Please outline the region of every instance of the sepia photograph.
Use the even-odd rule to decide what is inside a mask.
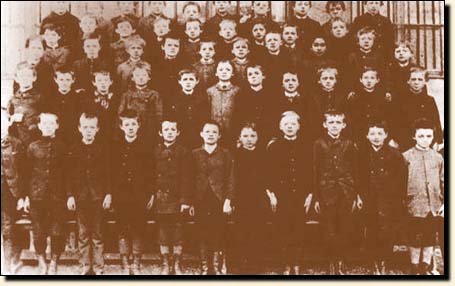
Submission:
[[[449,219],[444,219],[445,192],[445,119],[450,114],[444,107],[447,72],[444,18],[448,9],[443,1],[1,1],[1,275],[9,279],[58,279],[64,277],[152,279],[271,279],[408,279],[449,279],[449,257],[445,256]]]

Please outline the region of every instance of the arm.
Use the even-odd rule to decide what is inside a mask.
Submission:
[[[234,161],[232,155],[228,152],[226,152],[225,161],[226,159],[226,199],[230,200],[234,200],[233,199],[235,195],[235,190]]]

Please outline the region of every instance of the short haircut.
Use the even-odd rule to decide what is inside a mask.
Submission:
[[[79,117],[79,123],[78,123],[80,126],[80,121],[84,119],[86,120],[89,119],[95,119],[97,120],[97,124],[99,127],[99,118],[97,113],[91,110],[86,110],[82,112],[81,113]]]
[[[84,14],[80,19],[80,22],[82,22],[82,19],[86,18],[90,18],[95,20],[96,25],[98,26],[99,22],[98,19],[95,15],[90,13],[88,13]]]
[[[284,78],[284,75],[288,74],[295,75],[298,79],[299,80],[300,80],[299,75],[299,71],[295,68],[286,68],[288,69],[284,69],[282,73],[282,77],[280,78]]]
[[[29,37],[28,37],[25,42],[25,48],[29,48],[31,42],[36,41],[42,42],[41,43],[44,48],[44,41],[41,35],[33,35]]]
[[[219,65],[223,63],[227,63],[228,64],[233,68],[234,68],[234,66],[230,60],[226,59],[222,59],[217,63],[216,67],[218,68]]]
[[[394,49],[399,49],[397,48],[403,47],[408,48],[411,52],[412,54],[413,52],[412,47],[410,42],[406,41],[401,41],[396,43],[395,44]]]
[[[364,6],[365,5],[368,4],[366,3],[370,1],[362,1]],[[380,4],[381,6],[384,5],[384,1],[380,1]]]
[[[290,28],[295,28],[298,33],[299,31],[299,27],[297,23],[298,22],[292,21],[285,23],[282,28],[282,32],[283,32],[285,28],[292,27]]]
[[[44,35],[46,30],[53,31],[54,31],[61,36],[63,36],[63,32],[62,27],[56,24],[50,23],[44,25],[42,30]]]
[[[376,37],[376,33],[375,29],[369,26],[365,26],[367,27],[364,27],[358,31],[356,35],[357,37],[358,38],[363,35],[371,33]]]
[[[168,23],[170,26],[171,21],[172,20],[166,17],[160,17],[158,18],[157,19],[153,21],[153,26],[154,26],[158,23],[162,21],[164,21]]]
[[[367,66],[363,67],[359,75],[361,77],[367,72],[375,72],[378,78],[380,78],[380,76],[379,69],[377,67],[371,66]]]
[[[32,71],[32,72],[35,77],[37,76],[37,72],[35,68],[27,62],[23,61],[23,62],[18,63],[16,67],[16,74],[19,71],[27,69]]]
[[[47,115],[53,116],[54,117],[56,122],[58,123],[58,116],[56,111],[51,109],[45,109],[47,110],[42,110],[39,115],[39,122],[41,122],[42,118],[42,116]]]
[[[185,11],[188,6],[196,6],[198,10],[198,13],[201,13],[201,5],[200,7],[199,3],[192,1],[188,1],[190,2],[185,3],[182,9],[182,11]]]
[[[248,122],[244,122],[241,126],[240,130],[240,134],[243,129],[251,129],[255,132],[257,133],[258,132],[257,128],[257,124],[255,122],[247,121]]]
[[[176,117],[174,116],[168,116],[166,117],[165,117],[161,120],[160,125],[160,132],[162,129],[163,123],[166,122],[175,123],[178,131],[179,127],[179,123]]]
[[[333,24],[337,22],[341,22],[345,24],[347,29],[349,29],[348,24],[343,18],[339,17],[336,17],[332,19],[331,18],[330,23],[331,27],[333,27]]]
[[[213,125],[217,126],[217,127],[220,133],[221,131],[221,127],[219,123],[217,121],[213,120],[206,120],[202,125],[201,131],[202,130],[203,130],[206,125]]]
[[[375,120],[370,120],[368,123],[368,131],[371,128],[375,128],[373,127],[384,129],[385,133],[387,133],[388,135],[390,128],[389,130],[389,126],[387,122],[387,121],[381,119],[377,119]]]
[[[434,132],[435,130],[435,126],[434,122],[431,121],[426,118],[418,118],[413,122],[413,126],[414,134],[419,129],[432,129]]]
[[[323,115],[324,116],[324,120],[325,120],[330,116],[339,116],[343,117],[344,120],[345,116],[345,113],[343,111],[336,109],[329,109],[325,111]]]
[[[125,48],[128,49],[133,46],[135,45],[139,45],[143,50],[145,48],[146,44],[145,40],[138,35],[134,35],[130,37],[125,41]]]
[[[412,73],[424,73],[425,80],[428,81],[429,79],[429,74],[427,70],[422,67],[418,66],[416,67],[411,67],[409,73],[409,77],[410,77]]]
[[[94,32],[89,34],[84,40],[84,42],[87,40],[98,40],[99,43],[101,43],[101,35],[96,31]]]
[[[195,76],[196,79],[198,79],[197,73],[193,70],[189,69],[183,69],[178,72],[178,76],[179,80],[181,79],[183,75],[187,74],[191,74]]]
[[[300,125],[301,123],[301,118],[299,114],[294,111],[286,111],[281,114],[280,123],[279,123],[281,127],[281,125],[284,120],[284,119],[291,118],[295,118]]]
[[[296,2],[309,2],[310,7],[312,7],[312,1],[289,1],[290,4],[292,8],[294,8],[296,4]]]
[[[198,19],[191,19],[185,22],[185,28],[186,28],[188,23],[190,23],[194,22],[198,23],[202,30],[202,21]]]
[[[338,77],[338,69],[336,67],[330,66],[324,66],[320,68],[317,71],[317,78],[320,78],[323,72],[328,71],[333,71],[335,75],[335,77]]]
[[[246,38],[241,37],[237,37],[233,42],[233,44],[234,44],[241,41],[245,42],[249,47],[249,40]]]
[[[128,22],[134,30],[135,28],[135,24],[134,22],[130,17],[126,16],[121,16],[115,20],[114,24],[114,28],[116,29],[120,23]]]
[[[346,10],[346,6],[344,1],[327,1],[326,5],[325,9],[326,7],[326,12],[328,13],[330,12],[330,8],[335,6],[339,5],[341,6],[343,11],[344,11]]]
[[[94,71],[93,74],[93,80],[95,80],[96,76],[99,75],[109,76],[110,79],[111,77],[111,73],[109,71],[105,70],[96,70],[98,71]]]
[[[228,23],[229,23],[233,24],[236,29],[237,25],[237,22],[232,19],[228,18],[227,19],[223,19],[219,24],[220,29],[223,25],[224,25]]]
[[[74,72],[71,66],[67,65],[63,65],[65,66],[58,67],[55,71],[54,76],[54,78],[57,78],[57,75],[58,73],[63,74],[71,74],[74,80]]]
[[[136,64],[133,68],[132,71],[133,72],[138,69],[142,69],[146,71],[148,74],[150,78],[152,74],[152,69],[150,64],[147,62],[141,61],[137,63]]]
[[[253,63],[255,62],[248,64],[246,69],[248,70],[248,68],[252,68],[259,69],[265,77],[266,72],[265,74],[265,70],[263,66],[257,63]]]
[[[139,124],[140,122],[140,117],[137,111],[132,109],[126,109],[120,113],[118,117],[119,117],[120,123],[121,124],[122,124],[124,119],[136,119]]]
[[[162,43],[162,45],[164,45],[168,39],[178,40],[180,42],[181,40],[179,34],[176,32],[172,32],[168,33],[168,34],[164,36]]]

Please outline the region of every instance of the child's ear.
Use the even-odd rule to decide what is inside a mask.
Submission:
[[[163,137],[162,131],[158,131],[160,137]]]
[[[327,128],[327,125],[325,121],[324,120],[322,124],[324,128]]]

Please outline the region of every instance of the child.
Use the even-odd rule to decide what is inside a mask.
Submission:
[[[430,148],[434,138],[435,129],[433,122],[423,119],[419,119],[414,122],[415,133],[413,138],[416,142],[416,146],[406,151],[403,155],[408,168],[408,180],[406,204],[409,218],[408,226],[409,244],[409,249],[411,265],[411,274],[431,275],[430,263],[434,254],[434,249],[435,235],[437,224],[436,216],[443,212],[444,206],[444,159],[440,154]]]
[[[117,213],[117,224],[119,228],[119,250],[121,258],[122,268],[124,274],[141,275],[141,269],[140,262],[143,248],[144,230],[146,223],[146,211],[152,199],[153,185],[153,178],[149,172],[153,169],[154,160],[151,145],[147,138],[142,137],[137,131],[141,128],[139,115],[135,112],[131,110],[126,110],[119,115],[119,127],[123,132],[123,136],[114,141],[111,154],[112,188],[115,209]],[[133,262],[130,269],[129,259],[131,252],[133,255]]]
[[[44,62],[45,62],[53,67],[54,71],[59,68],[69,63],[71,59],[70,58],[70,50],[60,44],[60,40],[62,39],[63,33],[60,27],[53,24],[49,24],[42,27],[44,32],[42,35],[46,45],[44,49],[44,53],[43,58]]]
[[[179,144],[177,140],[179,133],[178,123],[173,120],[164,120],[161,124],[161,129],[159,133],[163,141],[156,146],[154,151],[154,155],[156,159],[153,198],[147,208],[153,207],[153,212],[157,215],[157,219],[159,226],[159,238],[160,252],[162,256],[162,264],[161,275],[167,275],[171,273],[178,275],[182,274],[181,264],[183,235],[182,225],[180,221],[180,214],[189,209],[188,196],[189,190],[191,183],[191,166],[190,155],[186,148]],[[170,268],[169,257],[173,252],[173,263]]]
[[[350,245],[348,239],[351,232],[352,224],[352,212],[356,209],[360,210],[363,206],[363,202],[356,187],[358,183],[357,177],[358,169],[357,149],[352,141],[342,136],[341,132],[346,126],[345,119],[345,115],[341,112],[334,110],[328,110],[324,115],[323,127],[327,130],[327,134],[316,140],[313,147],[313,159],[315,203],[314,207],[317,213],[320,213],[321,219],[324,242],[327,247],[327,256],[330,262],[329,274],[345,275],[344,262],[347,259],[350,252]]]
[[[202,30],[202,22],[198,19],[188,20],[185,24],[185,32],[186,38],[183,44],[183,55],[187,58],[189,63],[194,64],[198,59],[198,54],[200,49],[200,45]]]
[[[130,37],[125,41],[125,49],[129,56],[129,59],[121,64],[117,68],[117,74],[120,81],[119,86],[119,91],[123,92],[127,90],[129,86],[132,73],[135,67],[139,64],[146,64],[142,59],[143,53],[144,55],[145,42],[140,36],[134,35]]]
[[[267,33],[270,29],[268,25],[264,22],[258,21],[252,25],[248,37],[250,39],[251,47],[251,55],[252,55],[258,60],[260,60],[261,56],[266,52],[265,43],[265,37]]]
[[[290,68],[297,69],[295,68],[300,68],[303,62],[304,51],[301,45],[298,41],[299,35],[298,30],[298,26],[290,24],[284,24],[282,32],[282,37],[284,45],[283,44],[283,49],[289,58],[290,62]]]
[[[150,10],[150,14],[141,18],[139,21],[138,28],[139,33],[144,40],[147,36],[153,32],[153,28],[155,21],[161,18],[165,18],[164,11],[166,7],[166,1],[150,1],[148,6]]]
[[[246,84],[247,82],[246,68],[250,62],[249,57],[250,52],[249,47],[249,41],[244,38],[238,38],[233,42],[232,53],[235,59],[232,59],[232,62],[234,69],[235,80],[236,84],[241,86]]]
[[[7,113],[2,108],[1,115],[1,178],[2,224],[1,223],[3,247],[3,254],[4,258],[2,272],[7,275],[11,274],[15,275],[23,265],[20,259],[21,249],[19,245],[18,237],[15,231],[15,223],[18,218],[18,212],[15,208],[23,209],[28,213],[29,203],[29,199],[26,193],[24,171],[25,148],[19,140],[8,134],[9,120]]]
[[[83,48],[85,40],[92,37],[93,34],[95,34],[99,37],[100,41],[100,49],[102,46],[102,51],[103,58],[107,56],[106,54],[108,50],[108,46],[110,43],[110,39],[107,34],[107,30],[110,27],[102,26],[100,24],[104,25],[106,24],[98,21],[104,21],[101,19],[99,20],[97,16],[93,13],[89,13],[81,16],[80,27],[81,33],[79,38],[78,45],[78,51],[73,51],[73,58],[78,59],[83,56],[84,50]]]
[[[329,55],[326,38],[321,34],[314,37],[311,41],[310,47],[310,51],[309,55],[304,58],[303,63],[303,76],[306,80],[304,84],[306,90],[309,90],[316,85],[318,80],[317,75],[319,69],[326,66],[332,66],[337,67],[337,63],[333,62],[329,57]]]
[[[179,81],[180,89],[175,91],[167,100],[165,114],[171,118],[175,118],[179,126],[179,141],[182,145],[191,150],[201,146],[201,139],[199,135],[200,127],[204,122],[210,118],[210,110],[205,91],[199,87],[199,81],[194,71],[184,69],[179,72]]]
[[[231,19],[235,21],[236,19],[235,15],[230,14],[230,11],[232,7],[230,1],[213,1],[213,5],[215,9],[215,15],[206,21],[205,26],[205,32],[207,36],[213,35],[217,34],[217,33],[219,29],[219,24],[225,19]]]
[[[128,19],[132,27],[137,27],[138,25],[139,19],[135,14],[136,9],[134,1],[117,1],[117,9],[120,14],[119,14],[111,19],[112,26],[115,30],[118,22],[119,24],[119,21],[123,21],[125,18]],[[117,35],[113,35],[113,39],[115,39]],[[113,32],[115,31],[110,31]]]
[[[56,114],[46,112],[42,112],[39,116],[38,128],[43,136],[29,145],[27,151],[27,161],[29,178],[30,213],[31,219],[33,240],[36,254],[38,259],[38,270],[39,275],[56,275],[58,260],[63,249],[65,240],[62,231],[65,206],[64,176],[66,167],[65,162],[66,149],[62,142],[56,139],[55,132],[59,128]],[[48,268],[46,261],[45,252],[47,244],[47,238],[49,234],[51,237],[51,260]]]
[[[134,87],[130,87],[121,97],[118,113],[120,114],[129,109],[134,110],[139,116],[141,120],[141,125],[142,127],[140,131],[142,136],[149,140],[155,139],[158,129],[158,123],[162,120],[163,112],[163,104],[162,99],[159,93],[148,86],[151,79],[151,66],[147,63],[140,63],[135,66],[132,71],[132,82],[134,83]]]
[[[135,27],[132,20],[128,17],[121,17],[114,21],[113,22],[113,26],[117,35],[119,39],[111,44],[112,59],[115,67],[129,59],[129,56],[126,50],[125,44],[127,39],[136,33]]]
[[[109,159],[109,153],[103,144],[97,137],[99,129],[97,115],[84,112],[80,115],[78,129],[82,136],[82,138],[72,145],[69,151],[67,159],[71,167],[68,173],[66,189],[67,195],[67,208],[71,211],[77,211],[78,233],[80,258],[79,259],[82,275],[89,275],[93,273],[97,275],[102,275],[104,271],[104,249],[102,228],[103,218],[103,211],[109,209],[112,201],[109,173],[110,168]]]
[[[238,33],[237,30],[237,24],[234,20],[230,19],[225,19],[220,22],[218,34],[221,37],[217,43],[217,56],[219,60],[230,59],[232,50],[233,44],[237,38]]]
[[[312,7],[311,1],[296,1],[292,2],[293,6],[293,17],[292,21],[295,22],[293,25],[297,25],[300,33],[299,38],[304,47],[309,46],[310,42],[315,36],[323,33],[320,23],[310,17],[309,13]]]
[[[231,202],[234,197],[234,168],[232,155],[228,150],[218,146],[218,143],[221,136],[220,131],[220,126],[215,121],[207,121],[204,125],[200,134],[204,142],[203,146],[192,151],[192,158],[195,183],[194,205],[197,216],[196,219],[199,225],[201,264],[201,275],[207,275],[209,271],[208,260],[209,252],[213,257],[211,272],[217,275],[221,274],[220,267],[221,257],[224,256],[222,250],[223,238],[225,234],[226,222],[225,215],[232,212]]]
[[[334,18],[328,23],[330,24],[329,29],[327,32],[327,40],[329,48],[329,58],[336,62],[341,63],[346,62],[346,56],[353,50],[353,46],[351,42],[351,37],[347,34],[349,33],[348,29],[348,25],[343,19],[339,18]]]
[[[368,220],[366,219],[368,248],[374,275],[387,275],[386,267],[393,253],[393,247],[403,211],[403,207],[402,203],[405,199],[406,185],[406,171],[403,158],[399,151],[387,145],[386,142],[389,132],[386,121],[377,120],[371,121],[368,125],[367,138],[369,142],[368,146],[360,153],[359,171],[360,187],[365,193],[365,203]]]
[[[397,139],[400,150],[405,151],[412,147],[412,143],[410,139],[412,137],[413,127],[413,122],[418,119],[423,117],[432,122],[435,127],[434,130],[434,143],[433,147],[438,151],[438,145],[442,143],[443,137],[439,112],[434,97],[430,96],[426,87],[428,80],[428,72],[424,69],[420,67],[414,67],[410,69],[408,84],[408,88],[406,92],[401,93],[397,100],[397,104],[400,108],[398,113],[400,117],[395,119],[401,127],[399,132],[401,138]]]
[[[267,160],[270,166],[276,166],[276,168],[271,168],[267,181],[268,185],[266,191],[270,199],[272,211],[277,213],[278,226],[280,234],[280,245],[282,249],[282,259],[284,266],[284,270],[283,275],[291,275],[291,265],[295,275],[300,275],[301,254],[302,228],[304,221],[303,217],[308,213],[313,195],[312,194],[311,141],[298,135],[300,127],[300,116],[296,113],[292,111],[283,112],[280,122],[280,129],[282,133],[282,137],[269,144],[267,152]]]
[[[264,70],[267,75],[269,85],[272,89],[280,86],[282,74],[289,66],[289,59],[282,49],[282,42],[281,33],[277,30],[273,30],[266,33],[265,40],[266,52],[259,63],[264,67]]]
[[[153,32],[152,32],[143,36],[146,41],[147,50],[146,53],[146,57],[148,62],[153,63],[160,60],[162,57],[162,46],[164,42],[165,37],[171,32],[171,20],[167,18],[163,17],[157,19],[153,24],[152,29],[153,27]]]
[[[10,121],[12,125],[12,135],[19,139],[24,146],[27,146],[37,138],[39,133],[37,129],[38,117],[41,110],[43,97],[34,87],[34,83],[37,79],[35,70],[26,63],[20,63],[17,67],[15,75],[15,81],[19,86],[17,91],[13,95],[8,102],[7,111],[10,116]]]
[[[215,42],[211,40],[207,39],[203,39],[200,44],[199,55],[201,56],[199,61],[193,64],[192,66],[196,73],[199,80],[199,84],[201,88],[206,89],[216,83],[216,76],[215,76],[217,64],[214,59],[216,53],[215,50]]]
[[[346,11],[346,5],[344,1],[327,1],[326,4],[326,12],[330,17],[330,18],[327,22],[322,25],[322,28],[326,36],[329,36],[331,33],[333,22],[337,19],[342,19],[343,15]]]
[[[393,93],[399,95],[407,90],[408,86],[407,82],[409,78],[410,69],[417,66],[413,62],[413,53],[409,43],[404,42],[400,42],[395,46],[394,55],[394,60],[389,64],[388,71],[389,76],[388,85],[388,89]]]
[[[220,61],[217,66],[216,76],[219,79],[217,84],[207,89],[207,92],[209,100],[209,106],[211,113],[211,119],[217,122],[224,135],[225,139],[224,143],[230,144],[233,135],[232,131],[233,125],[233,118],[240,90],[239,87],[231,83],[231,80],[233,76],[233,65],[228,61]]]
[[[241,10],[242,16],[239,21],[240,25],[240,35],[245,36],[249,34],[252,29],[252,27],[255,23],[259,22],[268,23],[266,24],[272,27],[274,23],[270,12],[271,10],[270,5],[271,5],[270,1],[252,1],[252,15],[246,10]],[[242,14],[243,11],[248,12]]]

